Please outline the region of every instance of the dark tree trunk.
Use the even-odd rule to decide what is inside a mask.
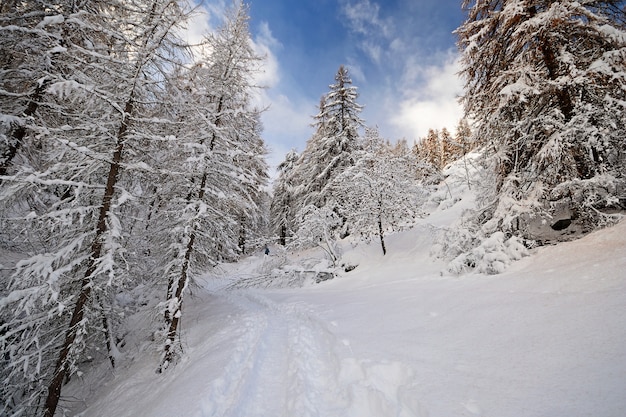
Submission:
[[[380,241],[383,253],[383,255],[386,255],[386,248],[384,239],[384,235],[382,223],[382,219],[379,213],[378,222],[378,228]]]
[[[175,312],[165,312],[170,317],[166,321],[169,325],[167,337],[167,342],[164,349],[164,356],[158,371],[159,373],[166,369],[169,364],[172,360],[174,356],[174,347],[181,315],[183,299],[183,291],[189,279],[188,270],[192,254],[194,249],[194,245],[196,237],[196,226],[192,230],[186,250],[181,273],[178,280],[174,296],[178,303]],[[205,172],[202,177],[198,198],[200,200],[204,197],[207,178],[207,173]]]
[[[287,229],[285,225],[282,225],[280,231],[279,243],[284,247],[285,245],[286,247],[286,239]]]
[[[0,158],[0,176],[3,176],[7,174],[8,169],[21,146],[22,146],[24,138],[26,134],[26,126],[20,125],[15,128],[10,134],[8,148],[1,153]],[[41,82],[36,88],[26,108],[23,113],[23,116],[28,117],[33,116],[38,107],[48,82]],[[2,179],[0,177],[0,184],[2,183]]]
[[[247,242],[246,234],[246,230],[243,215],[240,219],[240,230],[238,244],[241,254],[245,255],[246,251],[246,240]]]
[[[378,237],[380,237],[380,245],[383,249],[383,255],[384,257],[387,253],[387,248],[385,245],[385,234],[383,231],[383,221],[382,212],[383,210],[381,201],[378,201]]]
[[[102,237],[108,229],[106,222],[113,198],[118,177],[126,133],[129,123],[129,117],[133,110],[133,103],[130,99],[126,104],[124,116],[117,137],[117,144],[114,152],[100,209],[95,236],[91,248],[91,253],[86,271],[82,281],[81,289],[75,305],[65,339],[58,358],[54,375],[48,387],[48,393],[45,404],[43,417],[53,417],[57,408],[63,382],[69,371],[68,356],[76,337],[77,325],[83,320],[85,308],[91,294],[93,275],[97,268],[97,262],[101,255],[102,247]]]

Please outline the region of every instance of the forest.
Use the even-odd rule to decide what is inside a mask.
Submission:
[[[386,236],[408,228],[425,213],[423,208],[434,186],[445,182],[445,167],[457,160],[466,165],[468,186],[481,188],[475,209],[465,212],[462,223],[441,235],[438,256],[449,261],[449,272],[459,274],[472,270],[499,274],[502,263],[488,257],[481,245],[495,241],[514,252],[577,238],[622,219],[626,210],[626,7],[622,1],[510,1],[462,0],[467,19],[456,31],[462,63],[464,117],[452,131],[431,129],[426,137],[397,141],[384,137],[359,116],[363,107],[346,65],[339,67],[327,92],[322,92],[312,134],[302,152],[287,153],[271,185],[261,118],[262,110],[253,106],[254,76],[264,60],[254,52],[250,41],[248,5],[235,0],[219,28],[205,36],[201,45],[187,45],[180,34],[194,12],[186,3],[170,0],[9,1],[0,2],[0,382],[0,415],[57,416],[63,386],[78,372],[77,364],[94,355],[114,365],[124,341],[118,331],[127,314],[125,297],[145,290],[158,295],[159,303],[148,307],[135,300],[133,309],[152,308],[153,346],[161,360],[153,365],[158,373],[168,372],[184,354],[180,341],[182,308],[199,275],[222,263],[234,262],[270,243],[295,251],[315,247],[323,249],[332,267],[346,268],[336,243],[347,238],[375,242],[386,255]],[[480,165],[481,178],[470,177],[470,164]]]

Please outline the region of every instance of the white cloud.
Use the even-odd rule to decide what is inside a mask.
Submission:
[[[347,69],[348,67],[349,74],[353,82],[359,84],[363,84],[367,82],[363,69],[356,59],[348,58]]]
[[[262,22],[259,27],[257,35],[252,42],[253,48],[256,54],[263,58],[259,72],[255,77],[255,82],[260,86],[269,88],[278,84],[280,80],[280,70],[278,61],[273,50],[282,47],[279,41],[274,38],[267,22]]]
[[[302,152],[306,140],[312,135],[313,131],[311,124],[313,121],[312,116],[316,111],[316,103],[304,101],[295,103],[284,95],[279,95],[275,97],[267,97],[269,108],[262,114],[262,120],[264,128],[263,135],[270,150],[270,154],[268,158],[272,173],[278,164],[283,161],[285,154],[292,149],[297,149],[298,152]]]
[[[377,3],[373,3],[369,0],[360,0],[354,3],[344,0],[341,12],[347,18],[346,25],[348,29],[362,38],[359,48],[376,63],[380,63],[385,46],[390,40],[392,36],[394,24],[390,18],[382,19],[380,16],[380,7]]]
[[[342,11],[348,19],[350,29],[357,33],[368,35],[372,29],[377,29],[385,37],[389,35],[391,27],[390,22],[380,18],[380,7],[377,3],[373,3],[368,0],[360,0],[355,3],[345,2],[343,6]]]
[[[453,133],[463,115],[462,107],[458,102],[458,97],[462,92],[462,83],[457,74],[460,68],[458,59],[448,59],[443,64],[427,67],[418,67],[405,74],[404,83],[416,83],[415,87],[406,89],[404,95],[390,119],[390,124],[404,137],[415,140],[426,136],[429,129],[440,129],[445,127]]]

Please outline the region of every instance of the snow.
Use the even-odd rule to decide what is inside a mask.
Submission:
[[[44,28],[45,26],[62,24],[65,20],[64,16],[62,15],[55,15],[53,16],[45,16],[42,20],[36,27],[39,28]]]
[[[219,274],[206,274],[185,304],[182,319],[183,357],[158,375],[159,356],[148,338],[153,324],[148,314],[129,317],[126,345],[116,355],[116,368],[112,371],[107,363],[86,368],[62,392],[70,400],[68,415],[87,417],[105,416],[188,417],[289,417],[443,417],[468,416],[527,417],[624,417],[626,408],[626,221],[578,240],[531,250],[523,258],[519,248],[496,235],[484,246],[507,254],[497,276],[476,272],[458,276],[448,274],[446,263],[429,255],[441,229],[452,226],[474,199],[462,185],[466,180],[450,171],[445,188],[434,193],[431,215],[419,220],[413,229],[388,236],[388,255],[383,256],[377,243],[361,244],[342,242],[342,263],[358,267],[319,284],[301,280],[298,288],[264,284],[246,288],[241,283],[254,283],[253,274],[264,275],[281,266],[328,264],[320,248],[291,254],[272,248],[270,257],[261,252],[236,264],[222,265]]]

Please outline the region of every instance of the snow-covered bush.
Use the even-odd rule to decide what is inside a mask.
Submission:
[[[498,274],[504,272],[507,267],[514,261],[528,255],[528,251],[521,240],[515,236],[508,237],[502,232],[496,232],[479,242],[481,243],[471,251],[462,253],[452,260],[449,264],[448,269],[450,272],[458,274],[466,271],[471,268],[481,273],[490,274]]]

